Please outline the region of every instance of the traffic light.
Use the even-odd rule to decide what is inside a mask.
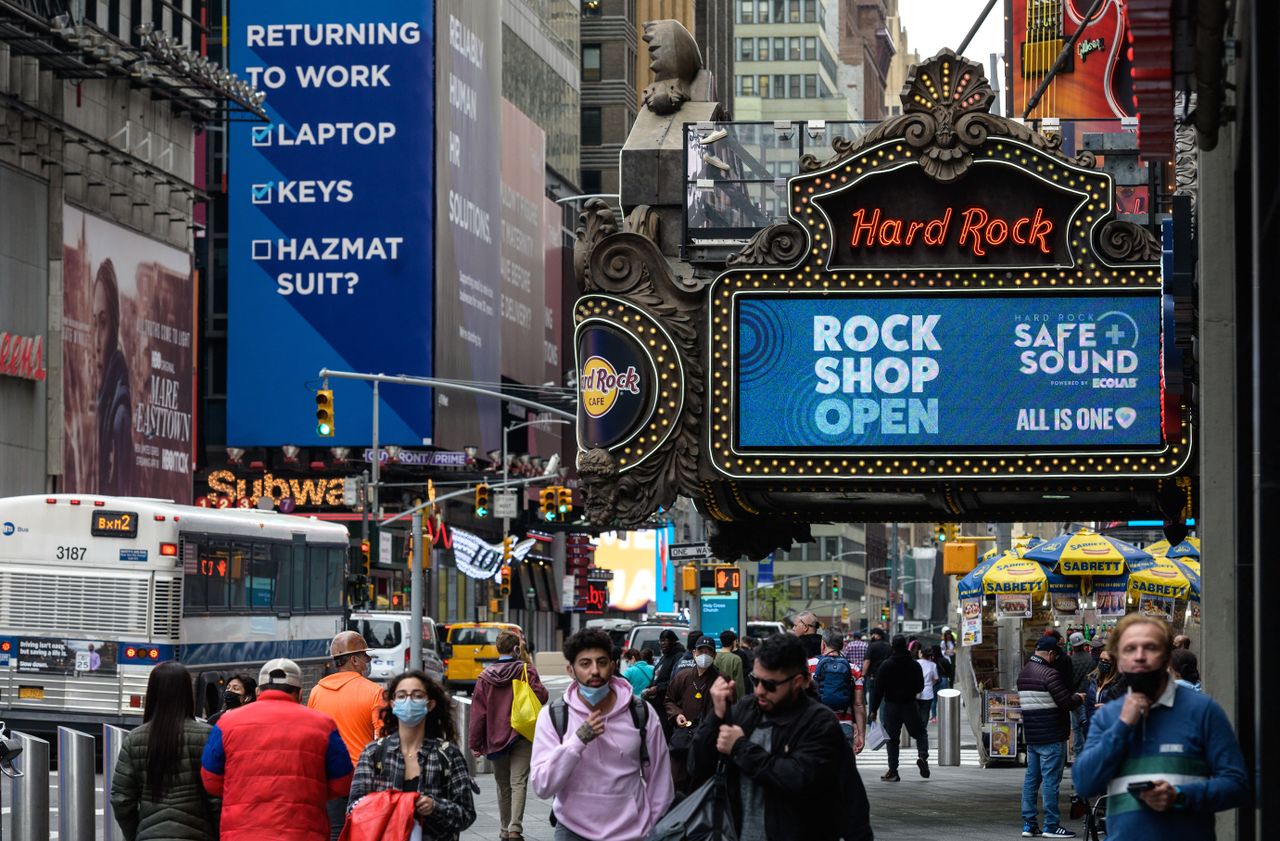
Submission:
[[[697,568],[692,565],[687,565],[682,568],[682,590],[685,592],[694,592],[698,590],[699,584]]]
[[[474,512],[476,517],[482,519],[488,517],[491,511],[490,496],[490,487],[486,484],[481,484],[476,486],[475,491],[475,503]]]
[[[511,592],[511,568],[508,566],[503,566],[501,570],[499,586],[499,597],[504,598],[510,597]]]
[[[940,543],[945,543],[948,538],[948,533],[946,524],[937,524],[935,527],[935,540]]]
[[[546,522],[554,522],[558,516],[557,509],[557,488],[553,487],[550,487],[540,490],[540,518]]]
[[[334,403],[332,390],[325,388],[316,391],[316,434],[321,437],[334,437]]]
[[[880,621],[883,623],[888,623],[890,614],[889,606],[882,606],[881,611]]]
[[[834,600],[840,600],[840,577],[835,575],[831,576],[831,598]]]
[[[556,499],[557,513],[560,520],[567,520],[572,512],[573,505],[572,492],[570,488],[562,486],[556,487]]]
[[[508,535],[503,538],[502,558],[503,564],[511,564],[513,557],[515,540],[514,536]]]
[[[367,540],[362,540],[359,547],[360,551],[360,574],[366,576],[370,575],[371,569],[371,543]]]

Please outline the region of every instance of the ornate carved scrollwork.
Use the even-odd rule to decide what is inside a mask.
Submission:
[[[659,447],[630,464],[621,464],[615,454],[600,447],[579,453],[578,463],[588,523],[600,527],[634,527],[643,523],[660,507],[670,507],[678,495],[694,495],[698,488],[699,429],[704,408],[704,367],[699,346],[699,329],[705,304],[703,295],[682,285],[652,239],[639,232],[617,230],[616,219],[605,203],[594,199],[585,206],[576,235],[575,259],[582,290],[619,297],[652,317],[671,338],[675,346],[657,351],[678,354],[685,379],[678,387],[684,396],[678,416],[663,416],[675,428]],[[628,222],[641,231],[650,230],[647,213],[633,213]]]
[[[807,245],[807,239],[800,226],[792,222],[780,222],[771,225],[757,232],[740,252],[730,256],[726,261],[726,268],[737,268],[754,265],[776,265],[789,266],[799,260]]]
[[[1072,164],[1088,168],[1096,167],[1096,157],[1086,150],[1073,158],[1062,151],[1060,135],[1042,135],[1020,123],[988,113],[994,95],[980,64],[958,56],[952,50],[944,49],[927,62],[915,66],[908,77],[902,96],[904,113],[881,124],[857,140],[836,137],[832,142],[834,157],[820,163],[811,155],[801,160],[801,172],[826,168],[882,141],[900,139],[919,151],[921,168],[932,178],[943,183],[955,181],[966,173],[974,160],[974,150],[986,143],[990,137],[1005,137],[1021,141]]]
[[[1114,262],[1149,262],[1158,261],[1161,256],[1160,242],[1148,229],[1135,223],[1113,219],[1104,224],[1097,235],[1097,244],[1099,252],[1108,260]]]

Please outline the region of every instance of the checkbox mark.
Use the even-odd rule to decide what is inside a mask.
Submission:
[[[268,125],[266,126],[254,126],[252,129],[252,146],[271,146],[273,126]]]
[[[264,260],[270,260],[272,252],[272,240],[251,240],[251,256],[254,261]]]
[[[274,181],[252,185],[252,204],[269,204],[272,202]]]

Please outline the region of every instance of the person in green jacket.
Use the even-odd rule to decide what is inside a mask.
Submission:
[[[192,681],[186,669],[176,661],[157,665],[150,675],[146,692],[143,724],[128,734],[122,743],[110,793],[112,809],[126,841],[215,841],[218,837],[219,800],[208,795],[202,785],[200,771],[201,755],[212,728],[195,719]]]

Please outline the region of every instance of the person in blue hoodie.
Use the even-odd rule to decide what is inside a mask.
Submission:
[[[1086,745],[1074,764],[1071,775],[1078,793],[1087,798],[1107,794],[1108,841],[1144,841],[1155,837],[1165,841],[1203,841],[1214,838],[1214,813],[1243,806],[1249,791],[1243,755],[1227,715],[1209,696],[1177,684],[1168,671],[1173,649],[1173,634],[1165,621],[1132,613],[1121,620],[1110,634],[1110,650],[1130,689],[1127,694],[1108,703],[1094,714]]]

